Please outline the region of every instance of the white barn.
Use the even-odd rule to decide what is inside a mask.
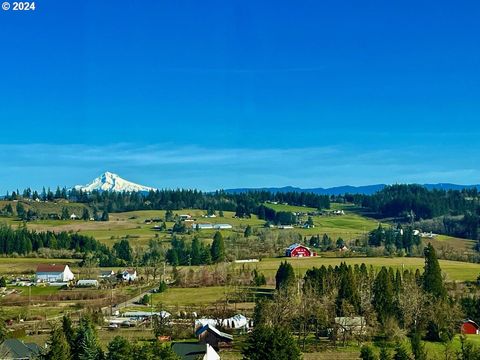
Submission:
[[[74,279],[74,274],[70,269],[68,265],[59,265],[41,264],[37,266],[36,277],[36,282],[68,282]]]

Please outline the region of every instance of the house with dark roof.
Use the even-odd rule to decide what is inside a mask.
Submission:
[[[41,352],[41,348],[37,345],[33,343],[24,343],[17,339],[6,339],[0,345],[0,360],[28,360],[36,358]]]
[[[219,350],[220,347],[228,346],[233,340],[233,336],[219,330],[214,326],[210,324],[206,324],[196,330],[195,334],[198,338],[199,342],[204,344],[208,344],[214,348],[215,350]]]
[[[68,265],[42,264],[37,266],[36,277],[36,282],[68,282],[74,279],[74,274],[70,269]]]
[[[181,360],[220,360],[218,353],[208,344],[193,343],[185,342],[172,343],[172,349]]]

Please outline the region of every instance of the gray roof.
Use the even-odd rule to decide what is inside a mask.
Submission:
[[[197,329],[195,333],[197,337],[198,336],[201,335],[203,332],[208,331],[212,332],[224,340],[228,340],[231,341],[233,340],[233,336],[227,333],[221,331],[212,325],[208,324],[205,325]]]
[[[35,355],[36,355],[40,352],[40,348],[35,344],[31,343],[25,344],[17,339],[6,339],[0,346],[0,359],[9,359],[7,360],[13,359],[17,360],[24,359],[31,359]]]
[[[183,360],[195,360],[202,356],[206,354],[207,348],[207,344],[194,343],[182,342],[172,343],[172,348],[175,353]]]

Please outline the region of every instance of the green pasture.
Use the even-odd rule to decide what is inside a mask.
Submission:
[[[383,266],[390,267],[397,269],[410,269],[412,270],[419,269],[423,272],[424,258],[414,258],[404,257],[400,258],[368,257],[346,258],[336,258],[311,257],[307,258],[274,258],[262,259],[260,262],[251,264],[268,277],[273,277],[282,261],[286,261],[292,264],[294,269],[298,275],[303,276],[305,272],[313,267],[328,266],[334,266],[338,265],[342,262],[352,265],[364,263],[369,267],[370,265],[377,269]],[[440,265],[448,280],[453,281],[469,281],[476,280],[480,273],[480,264],[469,263],[454,261],[440,260]],[[241,266],[241,263],[236,266]]]

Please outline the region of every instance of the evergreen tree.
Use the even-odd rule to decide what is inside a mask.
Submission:
[[[71,360],[70,350],[70,346],[61,328],[56,327],[52,330],[48,344],[47,352],[40,357],[45,360]]]
[[[23,220],[26,216],[26,212],[25,208],[22,203],[18,202],[16,206],[16,212],[18,217]]]
[[[421,341],[421,337],[419,332],[415,331],[412,335],[410,340],[411,342],[411,346],[413,355],[415,360],[427,360],[427,354],[424,346]]]
[[[127,263],[131,263],[133,259],[133,252],[129,242],[127,239],[123,239],[118,242],[115,243],[112,248],[117,258],[123,260]]]
[[[446,298],[447,293],[444,285],[442,277],[441,270],[436,254],[435,250],[430,242],[424,251],[425,259],[425,264],[423,276],[423,287],[426,292],[434,296],[435,298],[440,299]]]
[[[392,359],[390,354],[388,350],[384,346],[380,349],[379,360],[390,360]]]
[[[366,345],[365,345],[361,347],[360,354],[360,359],[365,360],[376,360],[378,359],[373,350],[370,346]]]
[[[248,238],[249,237],[252,235],[252,229],[250,225],[246,225],[248,226],[246,227],[244,233],[244,237]]]
[[[290,332],[286,329],[282,327],[276,327],[256,326],[252,333],[247,338],[245,347],[242,351],[243,357],[244,360],[263,360],[267,359],[284,360],[298,360],[302,359],[300,350],[297,343]]]
[[[109,221],[109,215],[107,211],[105,211],[107,210],[103,211],[101,218],[101,221]]]
[[[66,315],[64,315],[62,319],[62,331],[68,343],[70,348],[73,349],[75,340],[75,334],[74,330],[72,326],[72,322],[70,317]]]
[[[84,207],[86,208],[83,208],[82,216],[82,220],[87,221],[90,219],[90,214],[88,208]]]
[[[395,353],[393,357],[393,360],[410,360],[410,358],[406,350],[401,344],[397,344],[395,349]]]
[[[103,358],[103,354],[99,345],[97,335],[93,326],[93,325],[89,319],[85,317],[80,319],[79,327],[76,332],[75,343],[74,347],[72,350],[72,360],[100,360]]]
[[[200,241],[197,236],[194,236],[193,240],[192,241],[190,256],[192,266],[193,265],[199,265],[202,263],[202,259],[201,246]]]
[[[70,218],[70,214],[68,209],[67,207],[63,207],[62,210],[61,215],[61,219],[64,220],[68,220]]]
[[[132,348],[128,340],[120,336],[116,336],[108,345],[108,351],[106,356],[106,360],[129,360],[133,359]]]
[[[214,263],[216,263],[221,262],[225,260],[225,246],[222,234],[218,231],[217,231],[214,236],[212,245],[211,246],[211,258]]]
[[[292,265],[286,261],[285,262],[281,262],[275,276],[276,284],[276,289],[278,290],[283,289],[287,290],[291,288],[295,283],[295,274]]]
[[[378,319],[381,324],[385,324],[387,319],[395,315],[394,296],[393,288],[391,278],[388,271],[386,267],[382,267],[375,280],[373,286],[373,299],[372,303],[377,313]]]

